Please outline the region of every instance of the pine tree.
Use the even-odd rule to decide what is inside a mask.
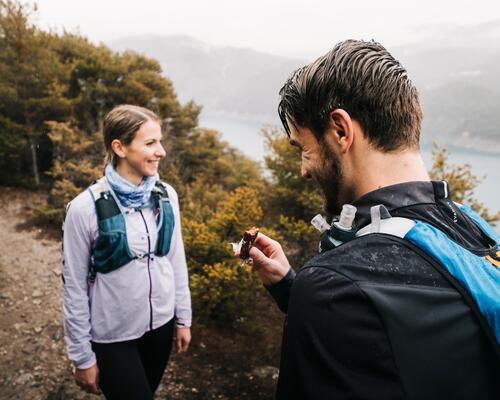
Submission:
[[[65,69],[60,65],[56,56],[50,49],[51,35],[41,32],[30,21],[31,14],[36,12],[36,7],[30,7],[11,1],[0,1],[0,116],[2,140],[9,150],[9,142],[14,141],[17,145],[15,158],[24,158],[24,163],[28,154],[31,161],[33,182],[37,186],[41,183],[39,153],[46,154],[50,152],[50,145],[46,137],[45,120],[62,120],[69,115],[70,103],[64,96],[64,82]],[[24,171],[17,171],[19,176]],[[17,165],[22,168],[22,163]]]

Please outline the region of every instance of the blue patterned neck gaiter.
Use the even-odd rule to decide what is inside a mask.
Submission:
[[[159,176],[144,177],[139,186],[136,186],[118,174],[114,167],[110,164],[108,164],[105,169],[105,176],[109,184],[122,206],[129,208],[143,208],[149,205],[152,190]]]

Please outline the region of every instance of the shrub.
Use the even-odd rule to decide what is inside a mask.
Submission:
[[[234,262],[217,263],[203,266],[202,273],[195,273],[191,275],[191,285],[194,313],[204,322],[211,322],[221,326],[241,327],[253,314],[257,291],[262,290],[262,286],[252,269],[251,265],[246,264],[241,266]]]

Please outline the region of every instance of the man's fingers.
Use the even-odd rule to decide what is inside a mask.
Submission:
[[[249,255],[253,262],[254,267],[259,268],[264,264],[269,262],[269,258],[258,248],[256,247],[252,247],[249,251]]]
[[[266,247],[273,244],[274,242],[274,240],[260,232],[259,232],[253,244],[255,245],[253,246],[257,246],[260,248]]]
[[[268,257],[272,258],[275,256],[280,256],[283,251],[280,243],[262,234],[263,237],[259,239],[260,233],[254,243],[254,247],[258,248]]]

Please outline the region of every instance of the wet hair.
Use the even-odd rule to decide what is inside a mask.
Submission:
[[[161,125],[161,119],[153,112],[145,108],[137,106],[124,104],[114,107],[111,111],[106,114],[103,123],[103,134],[106,153],[105,164],[111,164],[116,167],[117,159],[113,150],[110,144],[116,139],[125,145],[129,145],[133,140],[137,132],[143,124],[149,121],[154,121]]]
[[[368,140],[377,149],[386,152],[405,149],[418,149],[422,114],[417,90],[409,78],[403,66],[379,43],[353,40],[349,40],[339,43],[329,52],[312,63],[294,71],[279,92],[281,98],[278,109],[279,116],[288,135],[290,135],[290,124],[311,129],[318,139],[322,139],[326,129],[331,111],[340,108],[344,110],[361,125]]]

